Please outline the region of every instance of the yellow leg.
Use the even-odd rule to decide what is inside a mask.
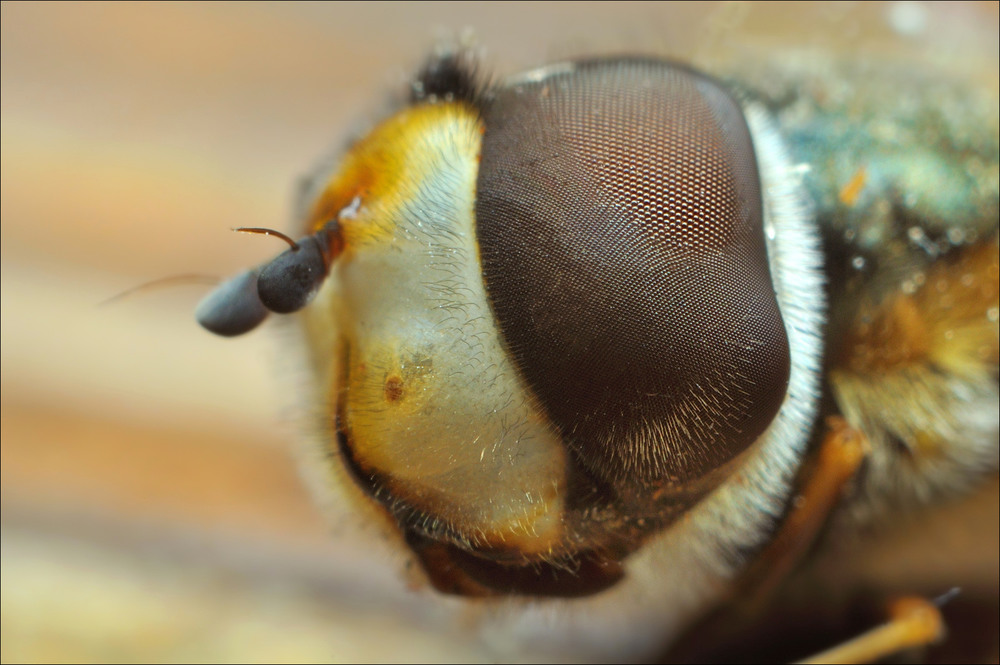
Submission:
[[[811,664],[828,663],[868,663],[907,649],[932,644],[943,638],[945,631],[944,623],[940,612],[934,604],[924,599],[915,597],[903,597],[890,604],[890,618],[888,622],[869,631],[851,640],[799,662]]]
[[[843,418],[834,416],[826,420],[827,431],[811,468],[807,468],[788,515],[769,545],[760,553],[738,582],[737,593],[755,603],[764,602],[789,574],[807,551],[839,501],[849,480],[853,477],[867,453],[868,447],[863,434],[849,425]]]
[[[818,449],[800,472],[795,496],[791,501],[788,513],[769,544],[758,554],[733,586],[729,600],[691,629],[665,656],[670,661],[683,662],[705,659],[706,645],[726,647],[731,642],[740,643],[740,635],[759,621],[775,591],[806,554],[841,498],[845,488],[867,454],[868,446],[863,434],[852,427],[842,417],[832,417],[826,420],[827,431]]]

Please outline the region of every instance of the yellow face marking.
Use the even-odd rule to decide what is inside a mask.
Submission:
[[[417,105],[403,110],[388,118],[350,149],[310,212],[308,228],[310,233],[318,231],[330,220],[337,219],[340,224],[347,251],[361,243],[388,239],[394,231],[377,220],[395,219],[399,209],[413,193],[415,187],[429,175],[434,165],[423,158],[419,148],[428,136],[447,126],[459,127],[475,124],[478,128],[476,139],[483,132],[474,111],[464,104],[456,103]],[[479,142],[471,143],[470,136],[455,132],[454,141],[467,144],[457,146],[462,153],[472,152],[478,158]]]

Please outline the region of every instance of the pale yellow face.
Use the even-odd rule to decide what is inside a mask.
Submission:
[[[473,108],[457,103],[413,106],[387,119],[350,150],[314,206],[310,226],[317,229],[331,219],[338,219],[345,248],[334,269],[334,282],[306,312],[308,329],[327,326],[336,331],[330,369],[320,368],[325,409],[349,442],[349,450],[339,451],[337,441],[328,441],[331,455],[349,455],[356,468],[377,478],[378,491],[439,522],[442,538],[530,556],[550,554],[560,546],[565,454],[551,425],[533,404],[506,353],[493,321],[481,279],[473,216],[476,177],[482,127]],[[330,344],[328,331],[313,336],[312,345]]]

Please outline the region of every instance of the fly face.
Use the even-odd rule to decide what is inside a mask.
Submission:
[[[856,512],[881,504],[925,501],[968,484],[997,465],[997,99],[986,94],[968,117],[926,107],[883,122],[868,114],[901,92],[891,88],[844,98],[816,93],[793,68],[757,71],[727,85],[676,63],[640,57],[566,61],[486,85],[460,54],[434,58],[416,79],[410,103],[382,121],[308,188],[302,239],[276,259],[221,286],[199,310],[199,321],[219,334],[241,334],[273,312],[299,314],[315,379],[324,474],[350,477],[345,493],[367,504],[416,557],[429,584],[444,594],[533,599],[504,607],[490,621],[517,629],[520,639],[636,653],[663,643],[763,548],[789,503],[823,415],[841,413],[872,447]],[[555,605],[567,612],[558,638],[546,617]]]

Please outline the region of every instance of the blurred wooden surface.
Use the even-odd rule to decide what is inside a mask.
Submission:
[[[184,273],[228,274],[275,254],[273,241],[229,233],[231,226],[288,227],[292,182],[382,105],[385,93],[399,87],[433,43],[471,27],[487,51],[487,67],[503,72],[581,52],[649,51],[708,64],[754,49],[826,47],[906,58],[929,51],[948,63],[997,70],[997,9],[994,3],[929,6],[933,27],[908,34],[889,6],[731,7],[618,3],[536,4],[32,4],[2,4],[2,174],[0,272],[2,319],[2,661],[318,660],[327,661],[491,659],[474,638],[424,611],[402,582],[399,559],[359,550],[320,517],[298,479],[290,453],[296,429],[286,416],[294,377],[282,379],[282,338],[265,329],[239,341],[216,339],[198,328],[190,315],[202,289],[187,286],[155,291],[106,307],[98,303],[143,281]],[[973,552],[974,565],[996,568],[996,552]],[[995,488],[985,518],[997,524]]]

